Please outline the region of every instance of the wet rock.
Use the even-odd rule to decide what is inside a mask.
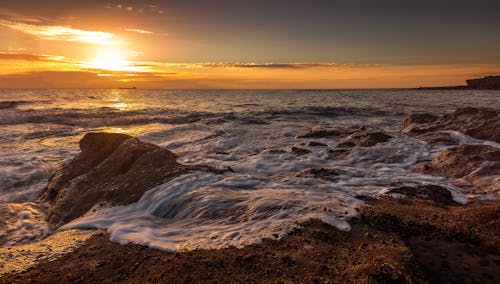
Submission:
[[[288,153],[286,150],[282,149],[268,149],[270,150],[265,150],[266,155],[267,154],[271,154],[276,155]]]
[[[334,168],[318,168],[316,169],[310,169],[303,171],[298,174],[297,173],[297,177],[316,178],[322,179],[325,180],[334,181],[338,179],[338,176],[346,173],[343,170]]]
[[[306,143],[306,146],[311,147],[323,147],[327,146],[326,144],[315,141],[310,141]]]
[[[414,123],[411,123],[411,117],[405,120],[403,131],[408,133],[419,134],[441,130],[448,130],[459,131],[477,139],[500,142],[500,110],[484,108],[477,108],[467,107],[465,108],[459,108],[453,112],[435,120],[427,122],[420,122],[424,120],[418,120]]]
[[[300,156],[303,155],[310,153],[311,153],[311,151],[307,149],[303,148],[296,147],[292,147],[291,149],[291,153],[294,155]]]
[[[491,146],[483,145],[467,145],[467,144],[445,149],[430,162],[418,164],[414,169],[415,171],[427,174],[456,178],[463,178],[479,188],[487,190],[491,192],[500,192],[500,149]]]
[[[355,132],[363,131],[366,129],[364,126],[360,127],[356,126],[348,126],[350,127],[336,128],[316,128],[302,134],[297,135],[296,138],[325,138],[340,137],[344,136],[349,135]]]
[[[437,120],[440,117],[431,114],[425,113],[421,114],[412,114],[403,121],[403,129],[406,129],[413,125],[420,124],[428,124]]]
[[[418,138],[419,139],[431,144],[439,144],[448,146],[457,145],[459,144],[459,142],[454,136],[447,132],[436,131],[438,132],[430,132],[424,133],[419,135]]]
[[[377,199],[373,198],[366,199],[367,204],[361,208],[360,213],[363,221],[367,224],[384,231],[393,232],[403,237],[427,236],[432,239],[455,240],[462,242],[470,242],[500,252],[500,236],[498,229],[500,225],[500,201],[477,201],[462,205],[454,205],[438,204],[433,201],[417,198],[394,198],[385,196]]]
[[[358,144],[359,146],[366,147],[371,147],[379,143],[381,143],[386,142],[392,138],[392,136],[380,132],[376,132],[374,133],[370,133],[363,138],[362,138]]]
[[[143,142],[126,134],[102,133],[88,133],[80,141],[81,153],[75,158],[56,172],[51,178],[47,186],[39,197],[37,201],[48,206],[47,214],[49,223],[57,227],[83,215],[95,205],[103,202],[116,205],[121,205],[136,202],[145,192],[153,187],[189,171],[187,167],[181,165],[176,162],[176,157],[173,153],[158,146]]]
[[[371,147],[379,143],[386,142],[392,138],[392,136],[386,134],[381,132],[368,133],[366,132],[355,132],[346,138],[337,145],[340,147],[353,147],[353,145],[363,147]]]
[[[336,148],[338,149],[329,150],[328,153],[330,158],[335,159],[343,159],[348,157],[351,153],[351,149],[340,149]]]
[[[340,148],[351,148],[356,146],[356,144],[350,141],[343,141],[345,142],[341,142],[337,144],[337,147]]]
[[[314,129],[305,133],[297,135],[296,138],[325,138],[335,136],[339,136],[343,134],[343,133],[336,129]]]
[[[434,201],[439,204],[443,204],[448,205],[457,204],[453,199],[450,191],[443,187],[435,185],[420,185],[422,186],[410,187],[406,186],[394,188],[388,191],[389,194],[400,194],[404,196]]]

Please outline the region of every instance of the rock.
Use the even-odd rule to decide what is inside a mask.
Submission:
[[[355,132],[363,131],[366,129],[364,126],[360,127],[356,126],[348,126],[350,127],[332,128],[316,128],[302,134],[297,135],[296,138],[323,138],[340,137],[344,136],[349,135]]]
[[[343,141],[345,142],[341,142],[337,144],[337,147],[340,148],[351,148],[356,146],[356,144],[350,141]]]
[[[418,139],[422,140],[428,143],[435,144],[439,144],[448,146],[457,145],[459,144],[459,141],[448,132],[436,131],[438,132],[429,132],[418,135]]]
[[[486,145],[467,145],[467,144],[445,149],[440,153],[430,162],[419,164],[414,168],[415,171],[428,174],[456,178],[463,178],[479,188],[486,189],[490,191],[496,192],[500,191],[500,149]]]
[[[306,146],[311,147],[323,147],[327,146],[326,144],[315,141],[310,141],[306,143]]]
[[[500,110],[484,108],[475,108],[467,107],[465,108],[459,108],[453,112],[433,121],[427,123],[423,122],[425,120],[415,120],[418,122],[411,123],[412,119],[408,118],[403,125],[404,127],[402,131],[415,134],[421,134],[429,132],[434,132],[440,130],[448,130],[459,131],[477,139],[500,142]]]
[[[425,113],[421,114],[412,114],[403,121],[403,129],[405,129],[412,125],[419,124],[427,124],[433,122],[439,118],[440,117],[431,114]]]
[[[368,133],[366,132],[355,132],[346,138],[338,144],[338,147],[344,148],[345,147],[349,148],[354,146],[367,147],[371,147],[379,143],[386,142],[392,138],[392,136],[386,134],[381,132]]]
[[[292,147],[291,149],[291,153],[298,156],[304,155],[310,153],[311,153],[311,151],[307,149],[303,148],[296,147]]]
[[[325,180],[331,181],[335,181],[337,180],[337,176],[346,173],[343,170],[334,168],[319,168],[315,169],[310,169],[303,171],[298,174],[297,173],[297,177],[313,178],[319,178]]]
[[[380,132],[376,132],[374,133],[370,133],[363,138],[361,140],[358,144],[358,146],[365,147],[371,147],[379,143],[381,143],[386,142],[392,138],[393,137]]]
[[[450,191],[443,187],[435,185],[423,185],[415,187],[410,187],[406,186],[390,189],[387,193],[392,193],[404,195],[408,197],[418,198],[421,199],[430,200],[440,204],[451,205],[457,203],[453,199]]]
[[[324,138],[329,137],[342,135],[343,133],[336,129],[314,129],[305,133],[297,135],[296,138]]]
[[[335,159],[343,159],[347,157],[351,154],[351,150],[349,149],[334,149],[328,151],[329,157]]]
[[[500,90],[500,76],[487,76],[482,78],[476,79],[472,79],[466,80],[467,85],[469,89],[484,90]]]
[[[143,142],[126,134],[102,133],[88,133],[80,140],[81,153],[67,164],[63,166],[51,177],[47,186],[39,197],[37,201],[46,204],[48,209],[47,215],[49,224],[57,227],[81,216],[97,204],[106,203],[117,205],[129,204],[138,201],[145,191],[189,171],[188,167],[176,163],[176,157],[173,153],[158,146]]]

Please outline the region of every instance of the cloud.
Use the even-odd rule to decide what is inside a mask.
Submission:
[[[336,63],[329,62],[319,63],[255,63],[249,62],[251,63],[242,62],[244,63],[201,63],[200,66],[207,68],[254,68],[277,69],[297,69],[318,68],[330,68],[340,66]]]
[[[100,31],[92,31],[77,29],[66,26],[52,26],[23,23],[1,20],[0,25],[28,34],[35,36],[41,39],[48,40],[75,42],[79,42],[102,45],[114,45],[118,43],[114,34]]]
[[[125,28],[124,30],[129,32],[133,32],[141,34],[154,34],[154,32],[146,30],[140,29],[129,28]]]
[[[11,53],[0,53],[0,60],[14,60],[33,61],[54,61],[50,57],[42,55],[27,54]]]

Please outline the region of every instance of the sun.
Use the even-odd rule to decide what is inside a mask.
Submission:
[[[103,49],[97,51],[91,58],[89,61],[84,63],[82,67],[89,69],[95,69],[107,71],[132,71],[130,72],[140,71],[138,67],[131,61],[128,58],[128,52],[118,49]]]
[[[125,52],[120,50],[112,49],[104,49],[106,50],[101,50],[94,55],[90,62],[87,63],[87,68],[114,71],[126,71],[129,66],[130,68],[130,63],[127,59]]]

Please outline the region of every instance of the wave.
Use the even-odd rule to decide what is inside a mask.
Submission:
[[[31,104],[35,103],[31,101],[16,100],[12,100],[10,101],[0,101],[0,109],[3,109],[16,108],[20,105]]]

